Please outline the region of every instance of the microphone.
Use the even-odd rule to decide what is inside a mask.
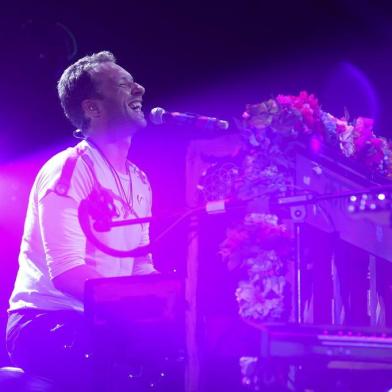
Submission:
[[[197,114],[191,113],[169,112],[160,107],[156,107],[151,110],[150,115],[150,119],[153,124],[160,125],[165,123],[186,126],[190,126],[198,128],[213,130],[226,130],[230,127],[228,121],[218,119],[213,117],[209,117]]]
[[[205,208],[205,212],[209,215],[211,215],[227,213],[234,210],[240,210],[246,208],[250,200],[225,199],[220,199],[218,200],[210,201],[206,203]]]

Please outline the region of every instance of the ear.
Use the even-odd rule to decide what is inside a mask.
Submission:
[[[82,101],[82,107],[84,114],[86,118],[92,119],[100,117],[101,113],[101,109],[98,100],[94,99],[86,99]]]

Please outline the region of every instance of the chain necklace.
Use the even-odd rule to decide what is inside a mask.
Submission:
[[[133,208],[133,197],[132,182],[131,175],[128,162],[126,162],[125,166],[129,181],[129,198],[125,190],[119,174],[106,156],[103,152],[97,145],[97,144],[90,139],[88,139],[88,143],[90,143],[98,152],[110,170],[115,181],[117,189],[122,200],[126,205],[129,213],[130,212],[137,216]]]

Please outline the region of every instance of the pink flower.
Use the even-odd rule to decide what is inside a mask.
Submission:
[[[319,103],[317,97],[316,99],[315,95],[312,94],[307,96],[307,101],[311,108],[313,108],[316,112],[316,110],[319,111],[320,109]]]
[[[222,244],[222,248],[225,248],[233,252],[245,242],[249,239],[249,236],[247,231],[243,229],[239,228],[235,229],[228,229],[227,232],[227,237]]]
[[[306,106],[313,110],[314,111],[319,113],[320,109],[317,98],[312,94],[310,95],[305,91],[301,91],[298,97],[292,97],[293,102],[293,106],[301,111],[304,106]]]
[[[269,224],[268,222],[260,222],[256,230],[256,240],[260,247],[267,250],[272,249],[278,253],[282,255],[287,254],[290,248],[291,240],[291,234],[284,225],[280,224],[276,225]]]
[[[277,102],[281,105],[287,105],[292,104],[293,98],[295,97],[290,96],[278,95],[276,99]]]
[[[351,125],[348,124],[346,120],[342,119],[337,119],[336,117],[336,132],[339,134],[345,133]]]
[[[368,149],[365,160],[366,160],[366,164],[370,166],[371,167],[377,167],[382,161],[384,157],[384,150],[383,152],[384,141],[383,139],[375,137],[367,141],[367,145]]]
[[[370,118],[358,117],[355,123],[354,130],[356,134],[355,143],[358,151],[359,151],[364,147],[366,142],[373,136],[373,125],[374,121]]]
[[[301,113],[305,122],[307,126],[311,127],[313,125],[314,121],[314,113],[313,109],[309,108],[311,107],[307,105],[301,108]]]

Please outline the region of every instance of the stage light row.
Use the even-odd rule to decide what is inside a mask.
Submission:
[[[392,192],[368,192],[360,194],[354,194],[350,196],[348,200],[347,211],[351,213],[360,212],[377,211],[381,211],[390,210],[392,205]]]

